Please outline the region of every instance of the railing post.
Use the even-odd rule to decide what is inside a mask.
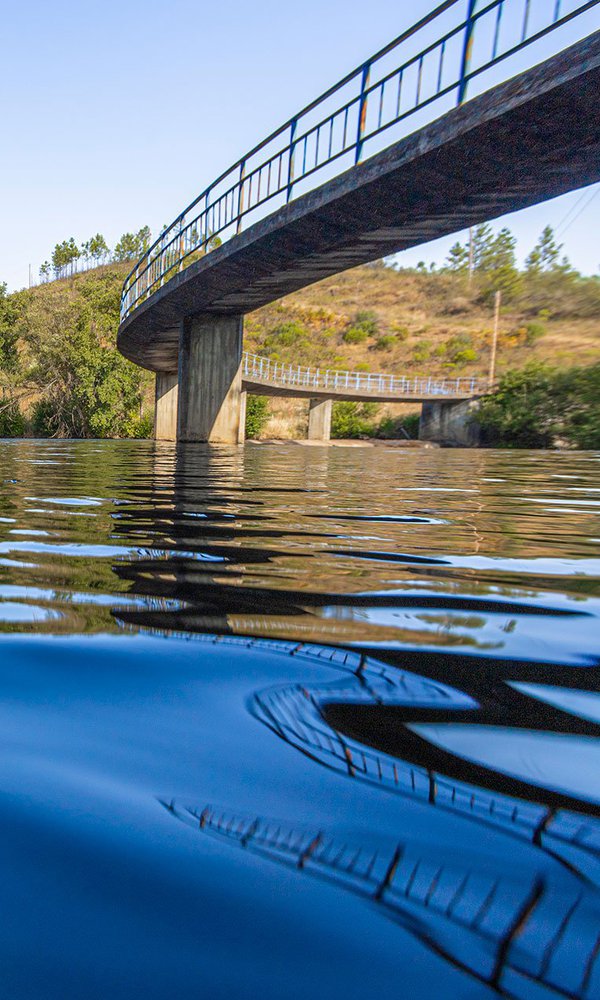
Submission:
[[[236,229],[236,234],[240,233],[242,226],[242,219],[244,207],[244,184],[246,165],[245,160],[242,160],[240,166],[239,190],[238,199],[238,213]]]
[[[359,110],[357,132],[356,146],[355,163],[359,163],[362,154],[364,130],[365,131],[367,108],[367,90],[369,85],[370,75],[370,62],[364,65],[362,72]]]
[[[472,54],[475,22],[474,17],[477,0],[468,0],[468,8],[463,46],[459,84],[457,105],[462,105],[466,98],[468,79]]]
[[[294,168],[295,146],[295,137],[297,126],[297,119],[295,118],[291,121],[290,142],[290,146],[287,191],[286,202],[290,201],[292,197],[293,184],[294,180]]]

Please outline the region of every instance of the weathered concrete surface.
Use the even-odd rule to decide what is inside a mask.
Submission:
[[[247,397],[248,393],[243,390],[240,394],[240,412],[239,416],[238,439],[237,444],[244,444],[246,437],[246,427]]]
[[[478,404],[476,400],[440,403],[436,402],[423,403],[419,426],[419,440],[433,442],[444,445],[459,447],[476,447],[480,442],[480,430],[475,420]]]
[[[178,376],[175,374],[157,373],[155,389],[155,409],[154,436],[156,440],[162,440],[173,441],[177,439],[178,388]]]
[[[240,437],[241,399],[241,362],[243,325],[240,316],[198,315],[182,322],[179,349],[179,377],[178,440],[186,442],[203,442],[237,444]]]
[[[308,435],[308,440],[323,441],[330,441],[331,435],[332,399],[310,399],[309,408]]]
[[[134,362],[157,371],[176,371],[180,321],[198,312],[240,315],[327,276],[390,253],[425,242],[600,180],[600,31],[557,56],[453,110],[432,123],[264,219],[172,278],[120,326],[118,348]]]

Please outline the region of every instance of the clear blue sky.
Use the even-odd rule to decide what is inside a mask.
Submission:
[[[0,216],[4,233],[0,246],[0,278],[14,288],[27,284],[29,263],[35,273],[56,242],[73,235],[78,242],[101,230],[111,246],[123,232],[147,224],[156,232],[218,174],[258,140],[435,5],[433,0],[304,0],[300,2],[165,0],[33,0],[3,6],[0,81],[3,154],[0,160]],[[565,249],[575,264],[588,274],[599,271],[600,194],[564,234]],[[547,221],[557,226],[581,195],[576,193],[508,218],[524,256]],[[452,239],[402,254],[405,263],[444,258]],[[591,11],[590,28],[600,26],[600,10]]]

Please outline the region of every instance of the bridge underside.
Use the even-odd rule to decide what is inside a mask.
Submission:
[[[382,403],[413,403],[417,404],[427,402],[454,402],[473,398],[473,392],[463,392],[455,391],[446,401],[439,392],[401,393],[370,391],[334,388],[330,390],[324,389],[279,386],[271,382],[242,378],[242,389],[253,394],[268,396],[341,401],[364,401]]]
[[[600,31],[585,41],[457,109],[312,192],[301,197],[207,255],[169,281],[125,321],[119,331],[118,345],[123,354],[139,365],[158,372],[177,372],[181,322],[197,314],[242,315],[293,291],[348,268],[436,238],[600,180]]]

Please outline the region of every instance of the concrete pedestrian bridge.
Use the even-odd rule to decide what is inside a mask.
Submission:
[[[189,441],[237,442],[243,439],[244,392],[307,396],[318,404],[333,398],[380,398],[373,386],[311,385],[244,372],[242,362],[243,314],[339,271],[436,238],[600,180],[600,41],[598,0],[447,0],[268,137],[217,179],[168,227],[133,269],[124,284],[118,345],[125,357],[157,373],[156,436]],[[419,391],[394,401],[426,401]]]

